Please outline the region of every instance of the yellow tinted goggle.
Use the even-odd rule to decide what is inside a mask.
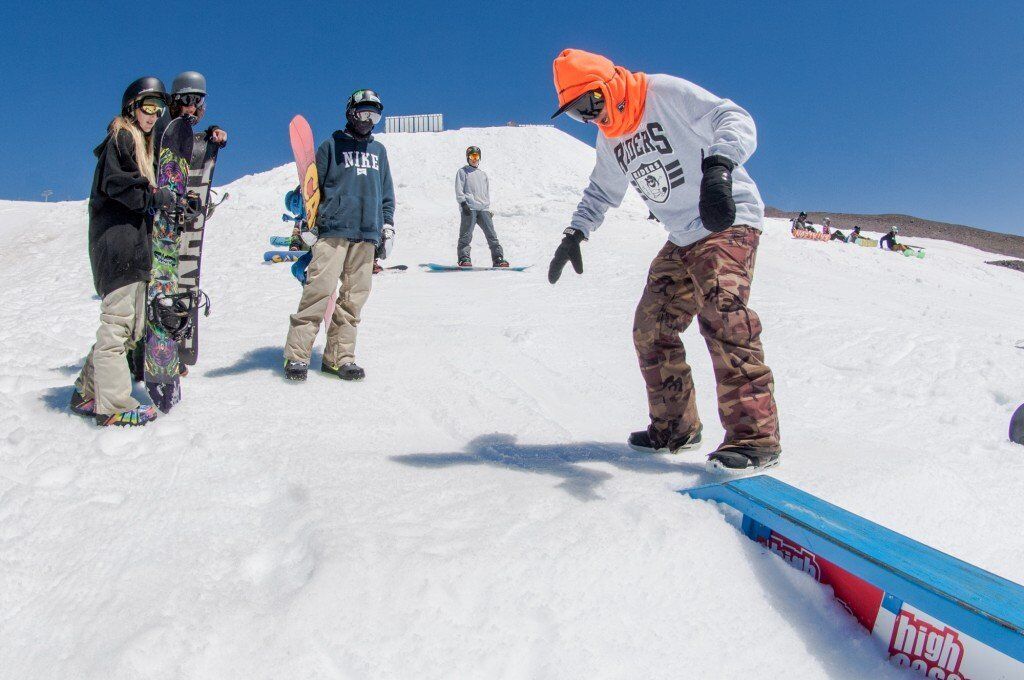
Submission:
[[[481,154],[473,153],[468,155],[469,160],[478,160],[481,158]]]
[[[162,113],[165,108],[165,104],[162,100],[156,99],[145,99],[137,105],[139,110],[148,115],[157,115]]]

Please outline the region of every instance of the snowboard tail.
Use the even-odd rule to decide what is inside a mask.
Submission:
[[[304,255],[306,255],[308,251],[268,251],[263,254],[263,261],[266,263],[270,263],[293,262],[299,259]]]
[[[1024,445],[1024,403],[1016,411],[1011,418],[1009,432],[1009,439],[1015,443]]]

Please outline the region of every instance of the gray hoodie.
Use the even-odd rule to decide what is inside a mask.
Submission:
[[[469,209],[481,211],[489,209],[489,184],[487,175],[484,171],[467,164],[458,171],[455,182],[456,198],[459,203],[467,202]]]
[[[620,205],[630,184],[641,195],[651,213],[662,223],[674,245],[685,247],[708,236],[710,232],[704,228],[698,209],[702,156],[722,155],[736,164],[732,174],[736,216],[734,223],[762,229],[764,206],[756,185],[743,166],[756,148],[756,128],[751,116],[732,101],[720,98],[690,82],[667,75],[649,74],[645,110],[636,132],[611,140],[599,131],[596,147],[597,162],[570,226],[589,236],[602,224],[607,210]]]

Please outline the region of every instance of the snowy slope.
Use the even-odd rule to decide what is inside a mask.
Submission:
[[[185,399],[172,413],[138,431],[104,431],[65,412],[71,383],[94,336],[98,312],[87,263],[85,203],[1,203],[0,271],[0,577],[0,678],[441,678],[702,677],[897,678],[869,638],[820,587],[748,542],[718,510],[673,492],[706,481],[701,454],[638,456],[622,445],[627,433],[645,425],[646,403],[629,336],[634,305],[664,234],[633,195],[584,248],[586,273],[548,286],[545,267],[591,170],[593,149],[551,128],[503,128],[386,136],[398,193],[396,261],[414,265],[408,273],[377,277],[361,329],[358,358],[370,377],[357,385],[313,375],[303,386],[280,379],[281,346],[300,291],[283,266],[259,263],[269,235],[287,233],[279,219],[283,193],[297,181],[290,166],[238,180],[208,230],[203,280],[214,311],[204,322],[200,363],[184,381]],[[1018,582],[1024,582],[1024,543],[1014,521],[1023,511],[1024,450],[1005,442],[1005,422],[1024,396],[1020,273],[984,265],[983,252],[931,241],[925,261],[853,246],[792,240],[782,222],[771,220],[760,253],[752,304],[764,320],[767,357],[777,376],[785,452],[778,478]],[[454,261],[457,218],[451,183],[468,144],[478,144],[495,193],[495,221],[510,261],[537,265],[525,273],[427,274],[416,263]],[[709,358],[694,327],[687,334],[710,449],[720,438]],[[486,261],[486,247],[478,235],[475,258]]]

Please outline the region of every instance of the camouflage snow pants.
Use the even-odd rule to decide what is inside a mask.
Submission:
[[[651,423],[648,430],[654,441],[668,441],[700,427],[691,369],[680,336],[696,316],[710,353],[716,379],[720,420],[725,430],[725,445],[743,445],[779,449],[780,441],[772,372],[766,367],[760,337],[762,326],[756,313],[747,307],[760,232],[740,224],[684,248],[668,242],[651,263],[647,283],[636,310],[633,335],[640,366],[647,388]]]

